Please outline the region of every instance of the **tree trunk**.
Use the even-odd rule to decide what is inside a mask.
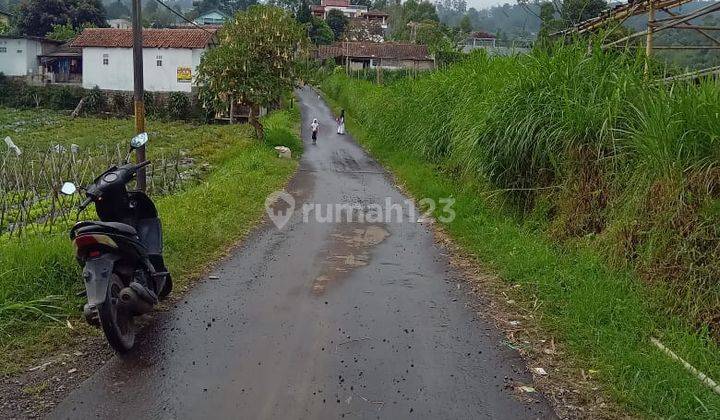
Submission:
[[[229,119],[229,123],[232,124],[234,123],[235,105],[234,97],[231,94],[230,98],[230,102]]]
[[[260,111],[260,106],[255,104],[254,103],[251,107],[249,118],[249,123],[254,127],[256,134],[256,138],[260,140],[264,141],[264,131],[262,123],[258,119]]]

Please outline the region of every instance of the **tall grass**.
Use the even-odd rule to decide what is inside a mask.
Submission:
[[[666,86],[644,80],[642,57],[595,50],[588,52],[586,46],[570,46],[519,57],[488,57],[481,52],[456,65],[417,79],[380,86],[335,74],[323,82],[323,91],[347,111],[371,151],[391,165],[415,195],[435,197],[451,194],[457,198],[458,218],[447,228],[460,242],[543,303],[544,322],[559,333],[587,366],[600,365],[617,398],[632,408],[651,416],[714,417],[720,415],[720,400],[675,364],[649,348],[649,336],[656,335],[711,376],[719,375],[718,348],[711,338],[720,339],[720,173],[718,169],[720,132],[720,84],[713,81]]]
[[[588,52],[585,46],[573,46],[516,57],[489,57],[481,52],[459,64],[415,80],[399,81],[384,87],[335,75],[324,82],[324,89],[353,113],[370,135],[417,151],[441,170],[484,187],[480,190],[503,190],[502,199],[518,204],[523,212],[541,211],[552,233],[561,239],[590,237],[617,265],[631,264],[655,284],[668,289],[674,298],[667,301],[669,311],[687,315],[694,325],[717,329],[720,311],[720,242],[714,228],[720,220],[720,170],[720,84],[709,80],[696,84],[656,85],[643,80],[643,57],[596,50]]]

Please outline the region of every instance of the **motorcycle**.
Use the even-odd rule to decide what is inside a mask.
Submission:
[[[143,191],[129,191],[127,184],[133,180],[140,169],[150,164],[149,160],[135,165],[130,162],[131,152],[147,144],[148,137],[145,132],[131,139],[128,153],[123,164],[112,166],[95,179],[92,184],[83,189],[68,181],[62,185],[61,194],[70,195],[82,190],[86,197],[79,206],[79,212],[94,202],[99,221],[81,221],[75,224],[69,234],[75,248],[77,261],[83,269],[82,273],[87,301],[83,309],[85,320],[91,325],[102,328],[109,343],[118,353],[125,353],[132,349],[135,343],[136,332],[134,318],[152,311],[158,301],[168,296],[172,289],[172,278],[164,263],[162,249],[162,226],[154,203]]]

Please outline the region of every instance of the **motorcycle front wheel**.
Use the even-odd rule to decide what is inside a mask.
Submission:
[[[126,353],[134,346],[135,338],[135,328],[132,315],[120,303],[120,292],[125,286],[117,275],[113,273],[110,280],[105,301],[101,304],[96,305],[101,325],[105,335],[111,347],[120,353]]]

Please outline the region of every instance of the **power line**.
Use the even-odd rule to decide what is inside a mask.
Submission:
[[[174,14],[179,17],[186,22],[210,34],[214,34],[214,32],[209,31],[196,23],[188,19],[183,15],[163,2],[162,0],[154,0],[158,3]]]

